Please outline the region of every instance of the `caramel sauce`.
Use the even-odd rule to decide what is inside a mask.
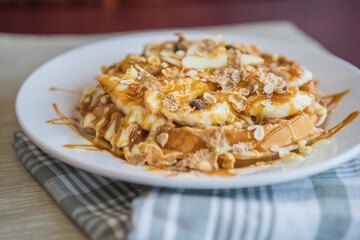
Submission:
[[[231,172],[230,173],[229,169],[220,169],[216,170],[203,173],[209,176],[217,176],[228,177],[232,177],[237,175],[237,173]]]
[[[82,93],[77,91],[64,89],[55,87],[51,87],[50,86],[49,91],[60,91],[74,94],[78,94],[81,95]]]
[[[349,124],[360,115],[360,111],[356,111],[352,113],[345,119],[343,121],[332,128],[328,130],[323,131],[318,135],[321,135],[310,144],[313,144],[323,139],[327,139],[331,137],[337,133]]]
[[[329,95],[322,97],[321,100],[325,101],[327,105],[328,110],[328,114],[331,114],[338,106],[341,102],[344,96],[348,94],[351,90],[352,89],[348,89],[340,93]],[[329,107],[333,106],[332,107],[332,108]]]
[[[67,125],[63,122],[57,122],[62,120],[59,118],[54,118],[56,119],[49,120],[44,123],[47,123],[57,125]],[[70,120],[77,122],[78,122],[80,121],[76,118],[67,118]]]

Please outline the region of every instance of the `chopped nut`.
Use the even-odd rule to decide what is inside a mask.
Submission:
[[[162,68],[167,68],[169,66],[168,63],[164,62],[162,62],[161,65]]]
[[[163,75],[169,78],[171,78],[175,76],[175,71],[170,68],[165,68],[167,69],[162,69],[161,71]]]
[[[132,66],[128,68],[125,73],[124,78],[127,79],[135,79],[138,75],[138,71],[131,65]]]
[[[159,58],[160,57],[154,56],[156,55],[153,55],[149,56],[147,60],[148,62],[149,63],[156,66],[160,66],[161,62]]]
[[[236,161],[234,156],[233,155],[233,154],[227,152],[223,154],[222,159],[223,160],[221,166],[222,168],[229,169],[233,169],[234,167],[235,161]]]
[[[164,91],[171,91],[175,89],[175,84],[169,84],[164,87]]]
[[[203,95],[204,100],[205,100],[208,105],[214,105],[217,101],[217,99],[209,93],[207,92],[206,91]]]
[[[273,93],[274,89],[274,85],[270,83],[269,83],[265,85],[263,90],[264,90],[265,93],[269,94]]]
[[[163,147],[164,147],[168,140],[169,135],[167,134],[169,133],[162,133],[156,136],[156,138],[157,142]]]
[[[180,108],[180,102],[176,99],[174,95],[170,93],[170,94],[167,95],[162,101],[164,107],[171,111],[175,111]]]
[[[201,110],[205,108],[205,103],[203,101],[196,99],[194,100],[192,100],[189,105],[192,107],[197,108],[195,109],[199,109]]]
[[[264,130],[262,126],[258,125],[255,130],[254,133],[254,138],[259,141],[261,141],[264,137],[265,135]]]
[[[237,112],[241,112],[245,110],[244,100],[243,99],[236,95],[230,95],[229,94],[228,99],[232,104],[234,108]]]
[[[186,76],[190,77],[194,77],[199,73],[195,70],[189,70],[186,74]]]
[[[248,96],[250,94],[250,90],[245,88],[240,88],[239,93],[244,96]]]

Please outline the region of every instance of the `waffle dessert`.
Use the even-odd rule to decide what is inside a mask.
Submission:
[[[193,170],[208,172],[223,168],[230,169],[286,156],[292,153],[301,154],[312,153],[312,148],[307,144],[316,137],[321,130],[320,126],[327,116],[326,104],[319,98],[316,85],[311,72],[285,57],[261,52],[257,46],[244,44],[231,44],[221,39],[221,35],[215,35],[196,40],[187,40],[183,34],[177,32],[178,40],[147,44],[142,55],[128,55],[123,61],[111,66],[103,66],[97,79],[98,84],[87,89],[82,96],[78,109],[81,119],[81,127],[88,129],[94,134],[96,140],[116,153],[122,153],[127,161],[132,163],[182,171]]]

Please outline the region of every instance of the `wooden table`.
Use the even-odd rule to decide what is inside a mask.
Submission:
[[[187,27],[192,26],[237,23],[249,21],[286,19],[292,21],[334,53],[360,67],[359,43],[360,39],[359,17],[360,1],[324,0],[302,0],[252,1],[243,1],[237,2],[228,0],[223,2],[213,1],[206,2],[201,0],[197,1],[183,0],[183,5],[174,0],[171,4],[158,0],[151,5],[142,0],[142,5],[135,5],[129,0],[125,6],[121,5],[114,8],[108,5],[99,9],[92,8],[76,9],[57,9],[45,10],[41,9],[31,10],[2,9],[0,3],[0,32],[52,34],[59,33],[93,33],[155,28]],[[16,94],[22,82],[36,67],[35,65],[15,76],[11,76],[0,72],[0,112],[6,114],[0,114],[0,221],[0,239],[85,239],[84,234],[69,219],[37,181],[26,170],[16,156],[11,146],[13,132],[19,129],[14,112],[14,102]],[[20,52],[17,56],[2,56],[0,51],[0,65],[7,64],[17,64],[21,67]],[[51,52],[43,59],[37,59],[37,65],[60,52]]]

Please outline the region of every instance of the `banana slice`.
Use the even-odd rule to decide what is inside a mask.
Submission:
[[[167,110],[166,108],[162,108],[161,112],[169,119],[174,121],[179,124],[184,125],[191,126],[195,126],[199,127],[208,126],[225,123],[228,118],[229,118],[231,111],[230,107],[227,102],[219,102],[212,106],[207,107],[202,110],[196,110],[192,112],[185,116],[183,116],[176,112],[172,112]]]
[[[304,84],[308,82],[313,79],[313,75],[312,72],[311,72],[305,68],[303,68],[304,70],[303,74],[298,78],[295,78],[295,77],[291,79],[289,83],[290,85],[294,85],[299,87]]]
[[[250,98],[245,102],[247,106],[244,112],[249,116],[255,116],[259,119],[264,119],[283,118],[294,114],[298,112],[303,110],[312,104],[313,98],[303,92],[298,92],[295,96],[288,98],[285,100],[281,99],[280,101],[272,100],[261,100],[262,95],[257,95]]]

